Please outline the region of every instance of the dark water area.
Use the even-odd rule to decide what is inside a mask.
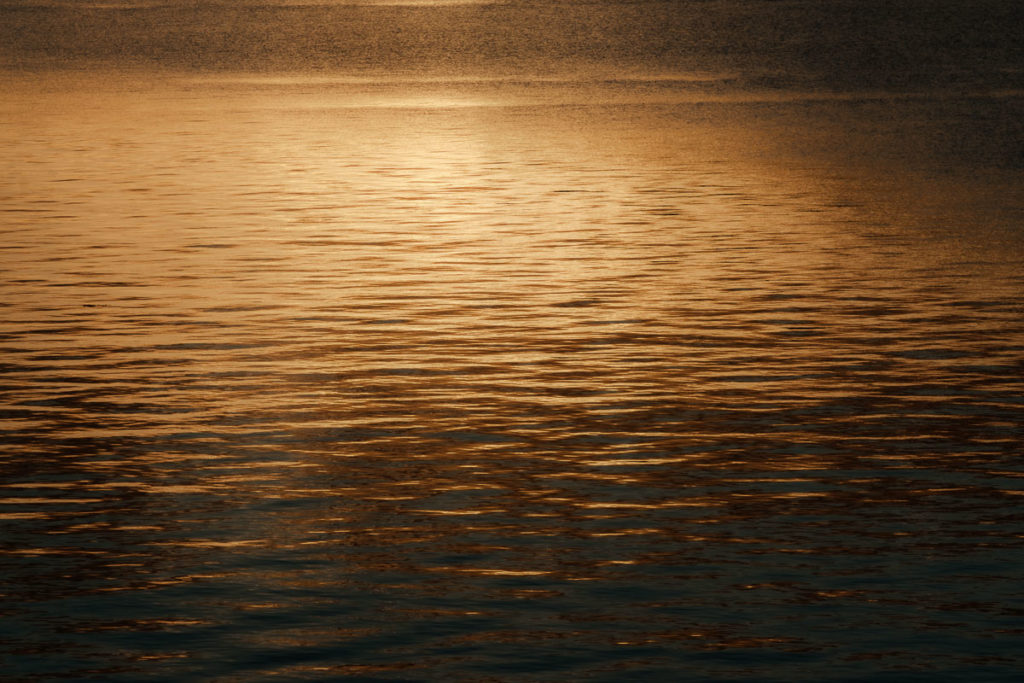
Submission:
[[[0,639],[3,680],[200,681],[1017,681],[1024,666],[1024,486],[1024,107],[1017,3],[771,1],[494,3],[0,2]]]
[[[728,83],[771,88],[807,87],[826,90],[1021,87],[1024,49],[1014,28],[1024,24],[1024,6],[1004,0],[829,0],[677,0],[522,2],[395,0],[345,2],[240,0],[232,2],[29,0],[3,0],[0,34],[0,63],[16,69],[100,67],[175,70],[320,73],[353,72],[393,76],[407,72],[457,76],[553,74],[573,78],[597,74],[612,79],[653,73],[691,76],[711,72]]]

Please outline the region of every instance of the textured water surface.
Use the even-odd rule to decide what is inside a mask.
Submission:
[[[89,67],[52,69],[25,33],[3,82],[0,195],[0,417],[0,648],[10,680],[504,680],[1013,681],[1021,670],[1024,315],[1020,101],[1011,71],[972,61],[974,72],[926,64],[916,87],[893,88],[894,70],[806,71],[780,86],[711,48],[692,70],[678,44],[635,58],[619,41],[580,71],[551,57],[560,42],[531,42],[530,69],[462,63],[457,74],[404,61],[404,71],[367,74],[310,40],[290,69],[253,68],[228,47],[219,52],[232,68],[187,69],[181,60],[214,48],[208,26],[168,70],[139,70],[166,42],[130,43],[120,69],[60,32],[51,42]],[[710,15],[678,14],[669,3],[639,3],[678,22],[710,21],[723,35],[752,3],[707,3]],[[488,55],[462,24],[420,36],[422,50],[462,35],[462,53]],[[122,36],[145,30],[173,5],[121,10]],[[637,28],[636,6],[600,3],[587,16]],[[480,12],[514,13],[512,6],[443,8],[475,27]],[[258,10],[262,12],[420,12],[331,6]],[[781,63],[794,54],[767,52],[757,31],[745,46]],[[547,10],[525,8],[523,24],[540,32]],[[45,11],[13,2],[5,17]],[[114,21],[106,8],[87,20]]]

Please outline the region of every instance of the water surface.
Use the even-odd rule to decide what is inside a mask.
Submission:
[[[0,503],[1,650],[11,680],[505,680],[1012,681],[1021,668],[1021,447],[1024,406],[1024,295],[1019,78],[1010,44],[991,28],[1009,9],[944,2],[924,20],[905,2],[870,20],[851,2],[808,13],[806,2],[563,4],[234,5],[6,3],[0,177],[2,252]],[[958,43],[940,52],[951,14],[961,19]],[[882,66],[865,51],[873,46],[895,56]]]

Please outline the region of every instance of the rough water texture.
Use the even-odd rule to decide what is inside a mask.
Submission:
[[[1022,667],[1024,324],[1021,59],[1014,3],[725,1],[610,3],[36,3],[0,1],[0,267],[0,649],[6,680],[823,681],[1014,681]]]

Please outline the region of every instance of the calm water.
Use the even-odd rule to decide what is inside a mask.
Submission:
[[[1020,48],[1006,23],[1020,18],[1009,3],[752,1],[492,4],[36,3],[0,1],[0,352],[0,656],[7,680],[220,681],[304,680],[527,681],[1014,681],[1024,665],[1024,514],[1024,140]]]

